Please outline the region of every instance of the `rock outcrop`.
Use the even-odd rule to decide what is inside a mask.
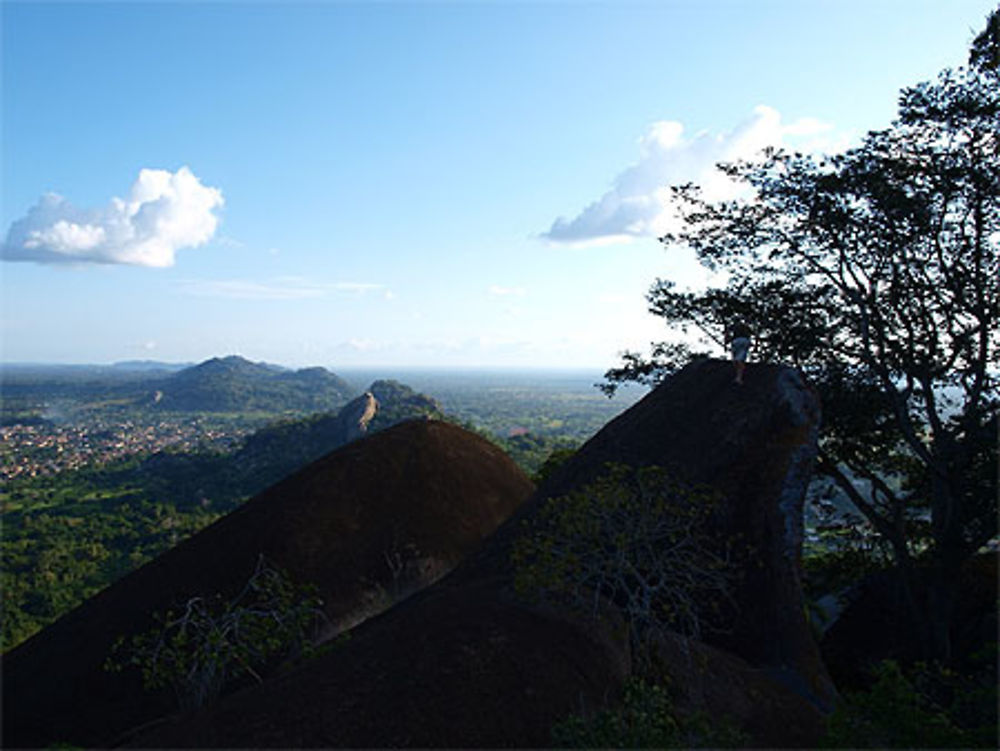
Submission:
[[[686,367],[597,434],[491,537],[486,546],[439,582],[353,630],[347,644],[261,686],[232,695],[198,717],[176,717],[130,741],[139,747],[538,747],[551,745],[550,726],[569,714],[598,710],[611,701],[632,669],[622,630],[558,608],[532,605],[514,594],[511,547],[545,503],[602,475],[608,462],[662,467],[693,483],[708,483],[722,499],[712,524],[720,543],[736,534],[742,543],[742,582],[735,596],[739,611],[729,633],[708,634],[709,645],[667,637],[660,648],[660,665],[681,690],[677,706],[731,714],[757,745],[788,747],[814,744],[834,692],[805,620],[800,585],[801,503],[814,454],[820,407],[797,371],[777,366],[750,366],[743,386],[733,385],[731,363],[704,360]]]
[[[529,496],[534,486],[501,450],[474,434],[447,423],[421,420],[401,424],[350,444],[308,466],[245,503],[242,507],[103,591],[3,657],[3,747],[47,746],[60,741],[83,746],[110,746],[130,730],[174,710],[171,697],[143,692],[134,670],[112,675],[101,668],[116,637],[148,629],[151,615],[195,594],[233,593],[247,581],[261,553],[297,582],[316,585],[334,629],[349,627],[437,579],[474,549]]]
[[[735,593],[737,616],[728,633],[705,634],[707,642],[765,669],[825,711],[831,709],[834,691],[803,613],[801,554],[804,496],[814,462],[820,415],[818,398],[795,369],[757,364],[749,369],[743,385],[732,384],[732,365],[709,360],[693,363],[605,427],[539,489],[537,497],[557,496],[595,480],[609,461],[638,467],[657,465],[691,482],[707,484],[723,497],[711,532],[720,545],[737,540],[736,561],[742,581]],[[532,514],[531,503],[520,514]]]
[[[233,455],[226,468],[229,476],[225,479],[233,485],[249,490],[246,494],[255,493],[277,482],[292,472],[354,440],[405,421],[415,419],[441,419],[444,413],[436,401],[400,383],[391,381],[375,381],[366,394],[351,401],[337,412],[277,423],[263,428],[250,435],[240,450]]]
[[[897,572],[892,569],[869,574],[853,585],[846,596],[846,607],[821,640],[821,649],[837,684],[850,691],[868,689],[872,681],[872,669],[881,660],[892,659],[906,665],[926,658],[919,636],[913,625]],[[973,667],[983,645],[995,640],[998,632],[998,583],[1000,579],[1000,563],[996,552],[986,552],[969,559],[963,567],[956,591],[956,612],[951,633],[953,667],[962,670]],[[916,568],[914,594],[920,607],[929,607],[926,585],[931,573],[924,568]]]
[[[370,390],[348,403],[339,413],[338,418],[343,424],[346,442],[352,441],[364,436],[367,432],[369,424],[375,416],[380,405]]]

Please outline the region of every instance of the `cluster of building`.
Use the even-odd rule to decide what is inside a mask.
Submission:
[[[223,450],[231,448],[247,433],[246,428],[207,426],[196,420],[160,420],[143,422],[125,419],[116,421],[99,421],[87,424],[17,424],[0,426],[0,483],[15,479],[50,475],[87,466],[104,464],[136,454],[150,454],[168,448],[176,450],[191,450],[202,447]]]

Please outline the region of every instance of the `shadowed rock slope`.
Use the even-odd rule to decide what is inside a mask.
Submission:
[[[101,670],[115,637],[148,629],[150,615],[194,594],[235,593],[249,578],[260,554],[288,572],[293,581],[316,584],[332,622],[340,626],[351,625],[439,577],[475,548],[529,496],[534,486],[501,450],[474,434],[447,423],[420,420],[404,423],[348,445],[313,463],[245,503],[242,507],[103,591],[3,657],[3,746],[44,746],[58,741],[89,746],[111,745],[122,733],[173,710],[169,696],[143,693],[134,670],[112,675]]]
[[[713,522],[712,534],[719,542],[736,541],[747,554],[734,558],[742,580],[735,593],[738,616],[725,633],[704,635],[708,642],[767,669],[825,709],[833,699],[833,688],[803,614],[801,547],[804,532],[803,511],[804,495],[815,459],[820,417],[819,399],[796,369],[755,364],[743,386],[732,383],[732,364],[708,360],[691,364],[642,401],[642,407],[629,410],[610,423],[538,491],[539,497],[558,496],[595,479],[609,461],[638,467],[657,465],[691,482],[707,484],[721,493],[723,500]],[[491,550],[502,551],[511,545],[503,534]],[[528,505],[522,512],[530,515],[533,506]]]
[[[511,544],[549,498],[577,488],[600,475],[606,462],[664,466],[693,482],[710,483],[722,494],[721,509],[715,522],[720,539],[737,530],[754,551],[736,599],[741,611],[736,627],[710,644],[667,636],[656,650],[677,691],[677,707],[731,715],[757,745],[788,747],[814,744],[833,690],[805,622],[799,583],[802,498],[814,456],[819,414],[817,399],[796,371],[778,366],[751,366],[744,387],[732,385],[732,364],[703,360],[685,368],[599,432],[476,554],[439,582],[352,631],[348,643],[258,687],[233,694],[199,716],[175,717],[130,742],[140,747],[550,747],[550,726],[570,714],[599,709],[612,699],[632,670],[622,632],[553,608],[545,609],[520,601],[512,590]]]

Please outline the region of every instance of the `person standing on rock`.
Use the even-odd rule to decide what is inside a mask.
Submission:
[[[751,332],[748,326],[742,322],[737,322],[731,327],[729,332],[730,348],[735,369],[735,374],[734,383],[742,384],[748,354],[751,342],[750,338]]]

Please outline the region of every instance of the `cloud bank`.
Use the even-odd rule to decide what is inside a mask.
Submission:
[[[541,237],[554,243],[578,246],[603,245],[626,242],[636,237],[660,237],[677,220],[670,204],[669,186],[690,182],[701,184],[708,198],[716,200],[734,197],[737,187],[713,167],[716,163],[751,158],[768,146],[787,146],[807,151],[842,150],[847,142],[834,140],[831,126],[810,117],[788,124],[783,124],[779,112],[767,106],[758,106],[751,117],[730,131],[720,134],[701,132],[690,138],[685,137],[683,125],[675,121],[660,121],[653,124],[639,140],[640,157],[638,161],[617,175],[610,190],[571,219],[559,217]]]
[[[164,170],[142,169],[125,200],[114,196],[104,209],[80,209],[58,194],[50,193],[42,196],[26,215],[12,224],[0,251],[3,260],[58,264],[62,263],[79,264],[93,263],[164,267],[173,266],[178,249],[203,245],[211,239],[218,225],[216,211],[224,202],[220,189],[206,186],[185,166],[174,173]]]

